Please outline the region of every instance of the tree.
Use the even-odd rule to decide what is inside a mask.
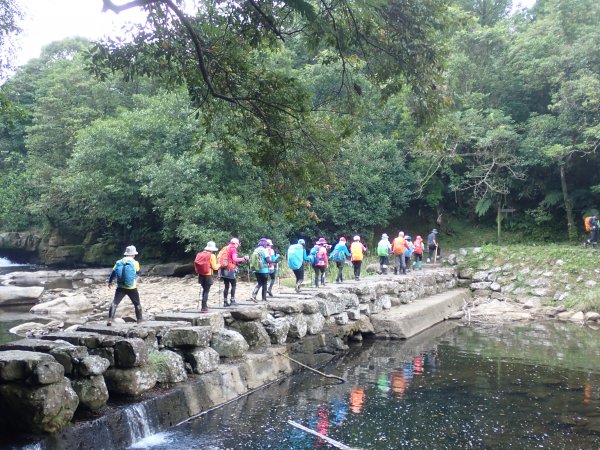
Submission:
[[[0,0],[0,82],[13,67],[11,59],[14,57],[15,47],[14,39],[21,31],[19,23],[23,16],[21,9],[16,0]]]

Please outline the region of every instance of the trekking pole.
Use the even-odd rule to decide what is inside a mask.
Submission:
[[[438,245],[436,242],[434,257],[434,264],[435,264],[437,260],[438,249]]]

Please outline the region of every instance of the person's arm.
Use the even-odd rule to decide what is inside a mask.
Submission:
[[[231,261],[233,261],[235,263],[243,262],[246,261],[246,257],[238,257],[236,248],[231,253]]]
[[[303,249],[303,260],[306,261],[310,261],[310,259],[306,251],[306,249]]]
[[[116,271],[116,264],[115,264],[109,276],[108,281],[108,285],[109,287],[112,285],[113,281],[117,276]]]

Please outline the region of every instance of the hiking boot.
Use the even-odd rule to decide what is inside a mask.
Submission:
[[[235,299],[236,298],[231,298],[230,301],[230,306],[238,305],[237,304],[237,303]]]
[[[257,297],[255,296],[251,296],[250,300],[255,303],[258,303]]]
[[[106,326],[112,326],[112,320],[109,319],[106,324]]]
[[[268,290],[267,293],[269,296],[273,297],[273,294],[271,290]]]
[[[224,307],[229,307],[230,305],[231,304],[226,301],[224,301],[223,306]]]

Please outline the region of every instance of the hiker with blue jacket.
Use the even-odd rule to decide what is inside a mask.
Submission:
[[[338,272],[335,282],[338,283],[343,283],[343,268],[346,262],[347,258],[351,258],[351,254],[346,244],[346,238],[343,236],[341,236],[338,243],[334,247],[332,253],[331,251],[330,259],[335,262]]]
[[[109,317],[107,322],[107,326],[111,326],[118,306],[124,297],[128,296],[134,306],[137,322],[139,323],[143,321],[141,304],[136,282],[140,267],[140,263],[134,258],[138,253],[135,246],[131,245],[126,247],[123,258],[116,262],[110,274],[108,281],[108,287],[111,288],[115,278],[117,282],[117,287],[111,304],[109,310]]]
[[[287,256],[288,267],[292,270],[296,278],[296,282],[295,287],[296,292],[300,292],[300,288],[303,282],[304,278],[304,270],[303,265],[304,261],[310,261],[305,248],[305,239],[299,239],[296,244],[289,245]]]

